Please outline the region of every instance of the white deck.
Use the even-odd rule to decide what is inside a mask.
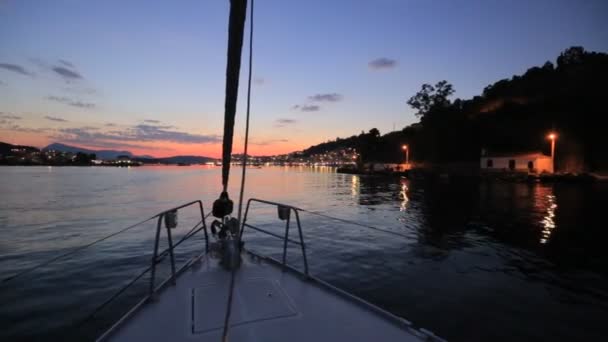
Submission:
[[[243,256],[243,262],[237,273],[228,340],[233,341],[290,341],[424,341],[435,340],[433,335],[413,329],[407,321],[398,319],[358,299],[354,298],[315,280],[305,280],[297,273],[285,270],[273,263],[247,254]],[[176,285],[169,285],[158,293],[158,299],[145,304],[130,317],[128,317],[103,339],[110,341],[221,341],[223,324],[229,291],[230,273],[219,266],[217,259],[203,258],[200,263],[196,264],[179,276]]]

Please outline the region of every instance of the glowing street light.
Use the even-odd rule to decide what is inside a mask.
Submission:
[[[551,141],[551,156],[553,172],[555,172],[554,160],[555,158],[555,142],[557,138],[557,134],[553,132],[552,132],[548,135],[548,139],[552,140]]]
[[[409,163],[409,149],[407,144],[403,144],[405,145],[402,145],[402,150],[404,150],[406,155],[406,165],[410,164]]]

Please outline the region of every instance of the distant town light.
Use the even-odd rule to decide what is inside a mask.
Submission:
[[[557,138],[557,134],[554,133],[550,133],[548,136],[549,139],[551,140],[555,140]]]
[[[408,145],[404,144],[403,146],[402,144],[402,149],[405,150],[409,149],[408,148]]]

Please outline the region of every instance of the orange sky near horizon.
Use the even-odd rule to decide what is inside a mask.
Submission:
[[[376,127],[383,135],[420,121],[406,101],[424,85],[447,79],[457,92],[452,97],[465,99],[480,95],[490,83],[524,73],[529,67],[552,61],[566,48],[577,44],[590,51],[608,51],[606,35],[608,1],[594,0],[583,6],[577,1],[534,1],[449,1],[264,1],[256,5],[251,94],[251,155],[275,155],[296,151],[339,137],[345,138]],[[179,6],[170,1],[149,2],[131,1],[0,1],[0,141],[39,147],[55,142],[97,150],[126,150],[138,155],[165,156],[183,155],[220,156],[225,104],[227,33],[230,3],[226,1],[187,1]],[[242,153],[247,94],[249,53],[244,40],[233,153]],[[294,14],[286,21],[285,13]]]
[[[65,143],[67,145],[75,146],[92,150],[125,150],[137,155],[148,155],[159,158],[181,155],[186,155],[203,156],[217,158],[221,158],[222,146],[221,142],[217,143],[199,144],[184,144],[172,142],[158,141],[160,142],[143,142],[136,144],[139,146],[111,147],[102,147],[83,143],[81,144]],[[37,132],[23,132],[0,129],[0,142],[5,142],[10,144],[31,146],[42,149],[52,143],[64,143],[60,140],[53,140],[52,138]],[[262,156],[265,155],[275,155],[284,154],[304,149],[316,143],[304,144],[300,142],[293,142],[289,141],[283,142],[262,143],[262,144],[250,141],[248,149],[250,155]],[[233,154],[243,153],[243,142],[241,138],[234,136]],[[99,143],[103,144],[103,140]]]

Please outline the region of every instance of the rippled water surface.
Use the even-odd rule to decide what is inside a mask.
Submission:
[[[249,169],[246,196],[274,200],[397,232],[400,237],[307,214],[301,216],[312,271],[317,276],[355,294],[452,341],[607,340],[608,296],[608,233],[607,217],[608,185],[482,183],[452,179],[448,181],[371,177],[337,174],[326,168],[275,168]],[[172,207],[196,199],[202,199],[207,209],[219,193],[220,169],[193,166],[187,167],[100,168],[44,167],[0,167],[0,273],[4,278]],[[149,265],[153,244],[155,223],[149,222],[65,259],[0,285],[0,340],[89,340],[115,320],[146,292],[146,277],[91,320],[81,323],[95,308]],[[246,231],[246,246],[265,255],[281,256],[281,241]],[[258,205],[251,210],[251,222],[280,233],[282,226],[273,210]],[[176,240],[189,230],[200,215],[194,207],[180,211]],[[180,246],[178,257],[180,264],[203,248],[202,236]],[[300,250],[290,247],[288,261],[301,267]],[[232,198],[238,197],[236,186],[231,189]],[[239,182],[236,171],[231,184]]]

